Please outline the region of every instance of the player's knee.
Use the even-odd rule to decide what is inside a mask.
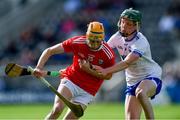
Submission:
[[[136,89],[135,93],[136,95],[137,100],[138,99],[143,99],[141,98],[145,97],[146,93],[141,89]]]

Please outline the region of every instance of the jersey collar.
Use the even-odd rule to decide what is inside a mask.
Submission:
[[[137,36],[138,32],[135,32],[133,37],[129,40],[125,37],[123,37],[125,41],[126,42],[130,42]]]

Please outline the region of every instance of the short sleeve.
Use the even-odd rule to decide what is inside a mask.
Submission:
[[[72,52],[73,50],[73,41],[78,38],[77,36],[75,37],[73,37],[64,41],[62,44],[65,52]]]
[[[141,58],[143,56],[149,47],[149,45],[146,41],[138,40],[139,41],[135,41],[137,42],[131,46],[131,52],[132,52],[139,55]]]

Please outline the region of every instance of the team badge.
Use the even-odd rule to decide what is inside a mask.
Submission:
[[[101,66],[104,62],[102,59],[99,59],[99,63]]]

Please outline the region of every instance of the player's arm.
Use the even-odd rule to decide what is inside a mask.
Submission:
[[[38,63],[36,67],[37,68],[42,69],[49,58],[50,57],[55,54],[59,54],[64,52],[64,49],[61,43],[56,45],[55,45],[44,50],[40,57],[38,61]]]
[[[105,75],[99,74],[95,69],[94,70],[92,66],[88,61],[84,60],[79,60],[79,64],[81,69],[86,72],[92,75],[93,76],[94,76],[101,79],[108,80],[112,77],[112,74]]]
[[[98,66],[93,66],[97,71],[102,73],[104,75],[111,73],[115,73],[119,71],[123,70],[127,68],[132,64],[137,61],[140,57],[139,54],[132,52],[122,61],[121,61],[110,67],[103,69]]]
[[[57,77],[61,76],[61,71],[49,71],[44,70],[40,71],[41,76],[44,77],[49,76],[53,77]]]
[[[34,70],[34,73],[33,74],[37,77],[43,76],[42,71],[43,68],[45,64],[51,56],[57,54],[64,53],[64,49],[61,43],[57,44],[44,50],[39,59],[36,67]]]
[[[138,54],[131,52],[124,60],[119,62],[116,64],[112,66],[112,69],[111,67],[109,68],[108,68],[110,73],[114,73],[125,69],[129,67],[130,65],[134,63],[140,58],[139,54]]]

